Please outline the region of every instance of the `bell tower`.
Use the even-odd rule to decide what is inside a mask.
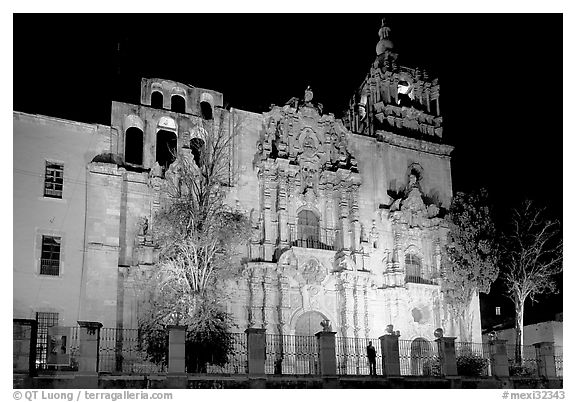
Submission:
[[[440,86],[437,79],[431,79],[426,71],[417,67],[413,68],[398,64],[399,56],[391,39],[391,29],[384,18],[378,32],[379,40],[376,46],[376,58],[365,80],[350,100],[348,109],[344,115],[344,121],[347,128],[354,133],[371,136],[377,136],[377,131],[383,131],[442,144],[442,118],[440,114],[439,93]]]

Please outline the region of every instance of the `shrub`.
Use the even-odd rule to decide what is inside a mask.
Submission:
[[[536,369],[531,367],[520,365],[512,364],[509,366],[509,370],[510,376],[526,377],[533,376],[536,374]]]
[[[456,361],[457,365],[458,374],[464,376],[475,377],[479,377],[483,375],[488,363],[486,359],[481,356],[474,354],[467,354],[458,356]]]

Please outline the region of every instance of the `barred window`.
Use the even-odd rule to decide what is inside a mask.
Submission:
[[[317,216],[311,211],[307,210],[302,210],[298,215],[298,239],[306,241],[315,242],[319,241],[320,233],[319,220]]]
[[[36,312],[36,319],[38,324],[37,341],[36,350],[37,348],[37,355],[36,353],[37,363],[40,367],[44,366],[47,362],[48,334],[48,328],[54,326],[58,326],[58,313],[46,312]]]
[[[40,273],[42,275],[47,275],[58,276],[60,272],[60,258],[61,238],[53,236],[42,236],[41,262]]]
[[[417,256],[413,254],[407,254],[405,258],[405,262],[406,276],[410,278],[421,278],[421,259]]]
[[[44,191],[44,197],[58,198],[62,199],[63,183],[63,164],[54,163],[46,161],[46,166],[45,172]]]

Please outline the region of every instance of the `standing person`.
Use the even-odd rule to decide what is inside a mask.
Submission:
[[[376,351],[373,345],[372,346],[372,341],[369,341],[369,343],[367,347],[367,354],[369,365],[370,372],[370,376],[376,376]]]

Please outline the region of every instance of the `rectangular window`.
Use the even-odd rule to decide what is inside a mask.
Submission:
[[[63,165],[61,164],[49,162],[47,160],[46,165],[45,173],[44,190],[44,196],[52,198],[62,198],[63,184]]]
[[[36,319],[38,324],[37,341],[37,346],[36,363],[42,368],[46,365],[47,361],[48,335],[48,328],[54,326],[58,326],[58,313],[44,312],[36,312]]]
[[[40,275],[47,275],[58,276],[60,272],[59,273],[60,263],[60,258],[61,238],[53,236],[42,236],[41,264],[40,271]]]

